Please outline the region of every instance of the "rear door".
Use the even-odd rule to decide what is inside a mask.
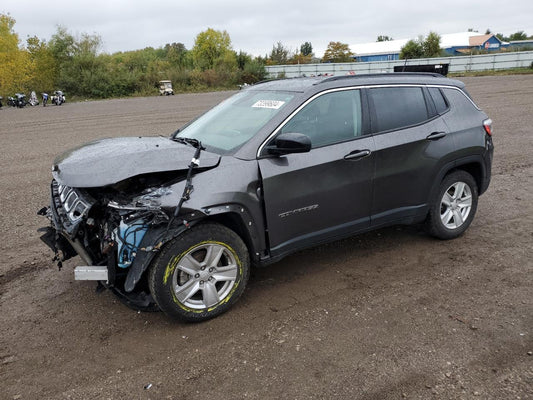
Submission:
[[[422,218],[427,213],[428,199],[434,180],[443,164],[453,156],[454,142],[443,119],[439,115],[429,92],[425,87],[413,86],[369,88],[369,100],[372,105],[372,128],[376,145],[375,156],[376,170],[374,180],[372,207],[372,226],[379,226],[410,218],[417,219]]]
[[[262,176],[266,218],[272,256],[338,238],[369,227],[372,179],[374,167],[374,144],[372,136],[363,134],[368,131],[362,108],[364,102],[361,90],[341,90],[323,94],[311,100],[294,115],[277,132],[300,132],[310,137],[312,144],[311,152],[274,157],[260,158],[259,165]]]

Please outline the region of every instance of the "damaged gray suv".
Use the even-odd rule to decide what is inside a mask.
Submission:
[[[79,254],[84,265],[75,268],[76,280],[96,280],[101,288],[108,288],[132,308],[143,310],[160,309],[170,316],[187,321],[201,321],[217,316],[231,307],[243,293],[252,267],[270,264],[293,252],[388,225],[424,223],[429,233],[444,240],[459,237],[473,221],[479,197],[489,186],[493,151],[491,120],[476,106],[460,82],[436,75],[407,73],[359,76],[307,78],[271,81],[247,87],[174,133],[169,137],[131,137],[99,140],[65,153],[54,160],[50,205],[39,212],[51,221],[41,237],[53,250],[59,263]]]

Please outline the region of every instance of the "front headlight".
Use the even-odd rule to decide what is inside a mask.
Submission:
[[[109,201],[108,206],[114,209],[120,210],[139,211],[161,211],[161,205],[160,198],[172,193],[171,189],[167,187],[162,187],[160,188],[151,188],[144,190],[142,194],[134,197],[128,202]]]
[[[150,208],[150,209],[155,208],[160,208],[161,204],[160,199],[164,196],[168,196],[174,192],[168,187],[160,187],[158,188],[149,188],[143,191],[143,194],[134,198],[132,202],[133,204]]]

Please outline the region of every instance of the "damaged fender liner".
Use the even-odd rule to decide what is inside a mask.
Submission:
[[[166,227],[148,230],[144,236],[139,246],[138,251],[129,269],[124,286],[125,291],[128,293],[132,292],[153,259],[157,254],[161,246],[176,237],[180,235],[186,230],[200,221],[191,221],[186,224],[180,226],[167,232]]]

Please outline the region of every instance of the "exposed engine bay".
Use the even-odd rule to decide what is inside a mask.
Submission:
[[[40,229],[45,232],[41,238],[55,253],[55,259],[61,269],[62,262],[79,255],[86,265],[75,268],[75,275],[77,280],[98,280],[100,288],[106,287],[110,289],[132,308],[144,310],[158,309],[143,283],[139,284],[142,275],[155,255],[163,245],[189,227],[194,216],[186,213],[177,218],[182,205],[189,197],[193,189],[192,182],[193,169],[197,168],[202,147],[199,143],[191,143],[196,149],[192,160],[187,169],[159,172],[132,176],[113,184],[100,187],[72,187],[60,183],[61,177],[57,174],[51,184],[51,204],[38,212],[45,216],[52,222],[49,227]],[[172,185],[186,180],[183,195],[175,194]],[[169,202],[175,207],[161,206],[161,199],[169,196],[180,200]],[[55,163],[54,172],[61,170],[61,163]]]

